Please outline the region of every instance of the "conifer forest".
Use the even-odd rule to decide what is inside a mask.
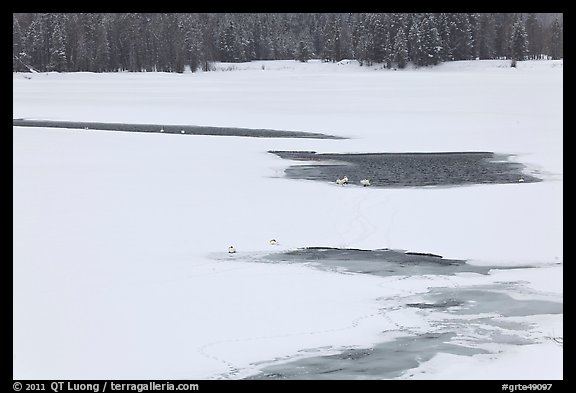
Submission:
[[[243,62],[255,60],[281,60],[292,59],[304,62],[312,58],[330,62],[353,59],[364,65],[380,64],[387,68],[403,68],[410,63],[417,67],[434,65],[445,61],[481,59],[509,59],[516,61],[531,59],[559,59],[563,57],[563,14],[509,13],[13,13],[13,71],[101,72],[128,71],[140,72],[145,71],[178,72],[203,70],[209,71],[213,62]]]

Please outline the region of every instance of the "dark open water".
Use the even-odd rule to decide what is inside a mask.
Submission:
[[[292,165],[284,171],[287,178],[313,180],[334,183],[338,178],[349,177],[349,184],[360,185],[360,180],[369,179],[372,187],[384,187],[389,188],[435,186],[454,186],[474,184],[495,184],[518,183],[522,177],[523,183],[541,182],[539,178],[523,173],[526,165],[509,161],[510,155],[487,152],[401,153],[325,154],[302,151],[270,151],[282,158],[299,161],[318,162],[318,164]]]
[[[301,138],[324,139],[346,139],[344,138],[326,134],[295,131],[288,131],[265,129],[254,129],[242,128],[181,125],[143,124],[115,123],[63,121],[37,120],[13,119],[13,126],[38,127],[59,128],[93,130],[116,131],[136,132],[159,133],[173,134],[196,135],[223,136],[257,137],[262,138]]]

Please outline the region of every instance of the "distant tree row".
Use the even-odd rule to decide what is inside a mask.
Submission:
[[[213,61],[234,62],[287,59],[306,61],[312,57],[334,62],[344,59],[357,59],[362,65],[382,64],[386,67],[404,68],[409,62],[419,66],[434,65],[444,61],[477,59],[507,59],[518,60],[547,58],[558,59],[563,57],[563,14],[545,23],[542,14],[480,13],[321,13],[216,13],[21,13],[13,15],[13,71],[57,71],[62,72],[85,71],[97,72],[118,71],[152,71],[183,72],[187,66],[193,71],[198,69],[209,70]]]

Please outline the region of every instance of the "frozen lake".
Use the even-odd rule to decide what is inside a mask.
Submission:
[[[563,379],[563,74],[561,62],[526,61],[513,70],[505,61],[455,61],[435,67],[394,72],[341,63],[280,61],[248,63],[228,72],[167,73],[13,73],[13,375],[15,379],[171,379],[316,378],[473,379]],[[358,180],[371,175],[372,187],[360,188]],[[211,135],[255,136],[254,130],[263,130],[264,136],[215,138]],[[340,187],[333,182],[347,174],[350,186]],[[277,134],[277,130],[311,131],[303,135]],[[299,152],[287,160],[269,152]],[[180,128],[188,123],[207,126],[197,130]],[[24,119],[45,119],[46,123],[23,123]],[[113,132],[127,124],[134,132]],[[299,177],[297,165],[310,167]],[[229,245],[235,246],[237,254],[228,255]]]

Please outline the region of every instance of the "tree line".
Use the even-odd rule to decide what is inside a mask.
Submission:
[[[558,14],[549,22],[540,14],[504,13],[14,13],[13,18],[13,71],[103,72],[118,71],[149,71],[182,72],[188,67],[194,72],[199,69],[210,70],[213,62],[241,62],[255,60],[293,60],[306,61],[313,58],[336,62],[345,59],[356,59],[363,65],[381,64],[388,68],[403,68],[410,63],[419,66],[434,65],[444,61],[479,59],[559,59],[563,57],[563,14]]]

